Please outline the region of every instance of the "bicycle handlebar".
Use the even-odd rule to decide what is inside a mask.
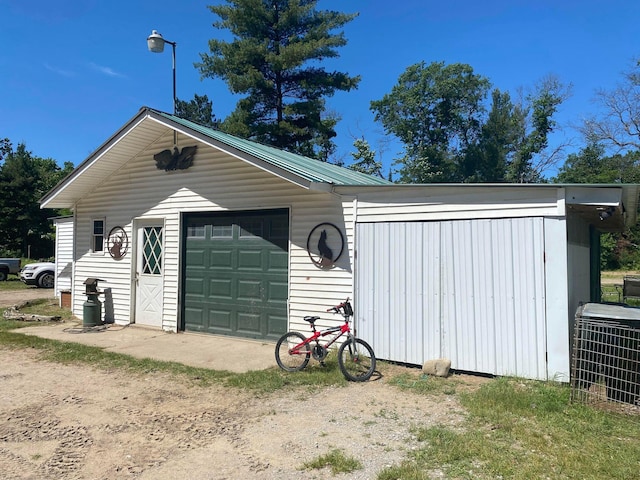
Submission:
[[[340,313],[344,315],[353,315],[353,310],[350,308],[349,299],[348,297],[345,301],[336,306],[327,309],[327,312]]]

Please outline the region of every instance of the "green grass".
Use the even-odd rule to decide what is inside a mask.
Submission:
[[[416,393],[425,395],[430,394],[434,395],[436,394],[455,395],[460,387],[465,385],[457,376],[451,376],[447,378],[443,378],[434,376],[422,375],[417,376],[416,374],[409,371],[392,377],[389,381],[389,383],[398,387],[401,389],[410,390]]]
[[[342,451],[338,449],[334,449],[329,452],[303,464],[303,469],[315,469],[319,470],[325,468],[330,468],[332,474],[336,475],[340,473],[349,473],[363,468],[363,464],[356,459],[348,456]]]
[[[27,306],[21,307],[20,312],[26,314],[31,314],[56,317],[60,317],[60,320],[69,321],[75,318],[69,309],[63,309],[59,307],[57,299],[45,298],[44,299],[30,300]],[[32,326],[34,323],[26,322],[19,322],[24,326]]]
[[[123,370],[135,374],[165,373],[173,375],[176,381],[182,381],[203,387],[215,384],[248,390],[258,393],[270,393],[291,386],[314,388],[320,386],[347,384],[335,361],[328,362],[325,368],[311,366],[301,372],[291,373],[284,372],[274,367],[265,370],[236,373],[193,367],[176,362],[170,362],[147,359],[140,359],[127,355],[106,351],[99,347],[89,346],[72,342],[62,342],[8,331],[25,326],[24,322],[0,320],[0,348],[10,349],[21,348],[38,350],[40,360],[65,364],[85,365],[106,370]]]
[[[22,282],[17,275],[9,274],[7,281],[0,282],[0,290],[22,290],[31,288],[35,288],[33,286],[29,286]]]
[[[500,378],[487,383],[474,392],[459,393],[460,401],[469,413],[466,422],[454,427],[443,425],[416,428],[413,433],[422,444],[404,463],[385,470],[378,476],[379,480],[403,479],[414,480],[430,478],[428,472],[443,472],[445,478],[472,479],[508,478],[513,479],[548,478],[559,479],[623,479],[640,478],[640,418],[620,415],[569,403],[569,389],[568,385],[509,378]]]
[[[601,296],[603,302],[623,302],[622,293],[622,288],[618,286],[606,284],[601,286]],[[625,303],[631,306],[640,306],[640,299],[636,298],[627,298]]]
[[[618,271],[605,271],[601,272],[601,277],[602,281],[601,288],[601,298],[603,302],[622,302],[622,290],[623,280],[625,276],[640,276],[640,271],[632,271],[620,270]],[[632,298],[628,298],[626,302],[629,305],[634,306],[640,306],[640,299]]]
[[[312,360],[305,370],[293,373],[285,372],[275,367],[270,369],[237,373],[192,367],[176,362],[167,362],[148,359],[139,359],[131,356],[106,351],[101,348],[70,342],[57,341],[19,333],[20,328],[30,326],[47,325],[47,322],[30,322],[14,321],[0,318],[0,348],[11,349],[24,348],[38,351],[40,360],[68,364],[86,365],[107,370],[120,369],[134,374],[165,373],[173,375],[177,381],[183,381],[204,387],[214,384],[253,391],[258,394],[265,394],[292,386],[312,389],[319,386],[346,386],[347,382],[340,372],[335,355],[330,354],[323,366]],[[64,319],[74,318],[68,310],[60,308],[49,300],[34,302],[31,306],[23,308],[21,312],[43,315],[60,316]]]

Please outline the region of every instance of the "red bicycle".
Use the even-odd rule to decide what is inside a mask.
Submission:
[[[338,350],[338,361],[339,367],[345,377],[351,381],[361,382],[369,379],[375,370],[376,360],[373,350],[369,344],[353,335],[349,321],[353,314],[353,310],[348,298],[344,302],[326,311],[341,314],[345,320],[342,325],[320,330],[316,329],[315,323],[319,316],[305,316],[304,320],[310,324],[313,333],[309,338],[300,333],[292,331],[286,333],[278,340],[275,350],[276,362],[281,369],[291,372],[300,371],[306,367],[311,357],[322,363],[329,353],[329,348],[341,337],[346,334],[347,338],[340,346]],[[328,342],[321,344],[320,338],[336,333]]]

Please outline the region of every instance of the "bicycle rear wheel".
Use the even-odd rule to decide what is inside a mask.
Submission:
[[[376,359],[372,348],[363,340],[356,338],[351,338],[344,342],[341,346],[338,352],[338,360],[339,366],[344,376],[351,381],[360,382],[368,380],[372,375],[375,370],[376,364]]]
[[[309,344],[305,344],[294,350],[294,348],[307,339],[301,333],[295,332],[288,332],[281,337],[276,344],[275,353],[276,362],[281,369],[291,372],[299,371],[305,368],[309,361],[311,353]]]

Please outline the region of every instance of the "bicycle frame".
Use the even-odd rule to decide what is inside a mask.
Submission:
[[[313,335],[307,338],[302,342],[290,349],[289,354],[300,354],[305,355],[308,353],[306,350],[302,351],[300,350],[306,345],[315,341],[319,344],[318,339],[334,333],[341,332],[322,346],[326,349],[330,348],[336,341],[346,333],[348,334],[348,339],[351,335],[351,329],[348,323],[348,318],[346,318],[344,323],[340,326],[332,327],[322,330],[315,330],[315,323],[310,324],[313,330]]]

